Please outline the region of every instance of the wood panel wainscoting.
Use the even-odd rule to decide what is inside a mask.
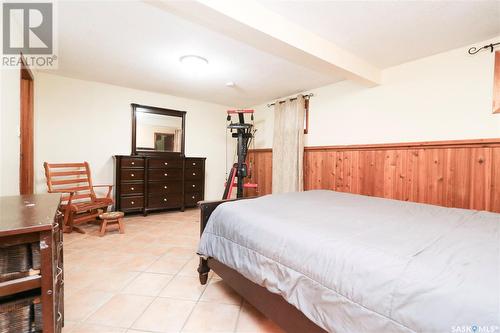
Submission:
[[[500,138],[490,139],[465,140],[383,144],[306,147],[304,155],[304,190],[327,189],[344,192],[451,207],[500,212]],[[251,166],[252,181],[258,184],[257,193],[248,192],[248,195],[261,195],[270,194],[272,190],[272,149],[256,149],[249,151],[249,162]]]

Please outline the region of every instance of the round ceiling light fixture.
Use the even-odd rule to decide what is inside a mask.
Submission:
[[[207,59],[203,57],[196,55],[184,55],[179,58],[179,61],[184,65],[190,66],[191,67],[195,67],[199,68],[205,66],[209,63]]]

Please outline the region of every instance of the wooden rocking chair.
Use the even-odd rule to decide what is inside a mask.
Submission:
[[[113,200],[110,196],[113,185],[92,185],[92,179],[88,162],[78,163],[68,163],[50,164],[45,161],[44,166],[48,189],[48,193],[62,193],[61,200],[60,207],[64,214],[64,232],[71,232],[74,230],[81,233],[86,233],[81,229],[75,225],[96,220],[101,212],[106,212],[108,207],[113,204]],[[106,197],[97,197],[94,191],[95,187],[108,187],[108,191]]]

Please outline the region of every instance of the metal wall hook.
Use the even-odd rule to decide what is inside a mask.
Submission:
[[[495,47],[500,45],[500,42],[496,43],[492,43],[484,46],[480,48],[472,47],[468,50],[468,53],[471,55],[473,55],[484,49],[490,49],[490,52],[493,52]]]

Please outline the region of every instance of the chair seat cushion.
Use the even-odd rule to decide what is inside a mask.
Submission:
[[[96,200],[92,201],[81,202],[75,203],[71,203],[70,208],[73,211],[78,213],[90,210],[108,207],[108,206],[113,204],[113,200],[110,198],[97,198]],[[66,205],[62,205],[62,207],[66,207]]]
[[[106,198],[106,197],[104,198],[96,198],[94,202],[102,204],[110,205],[113,204],[113,200],[110,198]]]
[[[116,212],[109,212],[103,213],[99,215],[99,218],[104,219],[118,219],[124,217],[124,213],[119,211],[114,211]]]

